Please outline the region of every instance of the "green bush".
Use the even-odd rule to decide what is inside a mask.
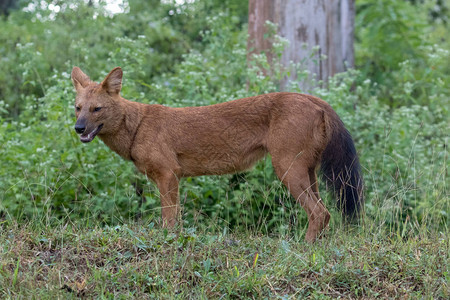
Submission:
[[[380,1],[364,0],[357,3],[357,14],[355,24],[356,41],[355,45],[356,63],[364,78],[370,78],[379,85],[372,90],[389,106],[398,107],[403,105],[420,104],[425,105],[430,104],[430,96],[435,88],[448,93],[448,88],[442,87],[445,81],[434,87],[430,81],[436,82],[436,78],[448,78],[450,71],[450,60],[441,58],[448,54],[449,41],[443,35],[449,30],[445,12],[449,9],[444,5],[439,6],[435,0],[426,0],[414,5],[408,1],[382,0]],[[430,20],[428,12],[437,9],[444,13],[444,17],[436,19],[441,21]],[[408,87],[402,84],[409,81]],[[441,46],[434,45],[439,44],[444,46],[446,50]]]

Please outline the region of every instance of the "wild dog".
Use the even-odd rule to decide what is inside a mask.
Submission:
[[[358,217],[363,205],[360,165],[352,138],[331,106],[321,99],[310,95],[284,92],[267,94],[201,107],[172,108],[161,105],[152,105],[129,101],[120,96],[123,73],[120,67],[114,68],[100,84],[94,82],[77,67],[73,67],[71,77],[76,90],[75,111],[77,120],[74,128],[84,143],[90,142],[97,136],[111,149],[127,160],[131,160],[140,172],[156,183],[160,193],[163,225],[172,228],[180,217],[179,182],[182,177],[232,173],[246,170],[267,154],[271,155],[273,167],[277,176],[306,211],[309,223],[305,239],[310,242],[315,240],[329,223],[330,215],[320,197],[316,173],[320,164],[324,179],[332,186],[343,216],[353,218]]]

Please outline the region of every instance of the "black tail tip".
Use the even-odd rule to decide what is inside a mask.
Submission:
[[[337,205],[339,210],[340,210],[345,221],[352,223],[360,220],[363,214],[364,210],[364,200],[362,192],[363,191],[363,187],[359,173],[359,168],[356,174],[351,174],[354,176],[350,176],[350,182],[346,182],[336,185],[340,187],[340,189],[335,191],[337,198]],[[355,169],[352,170],[355,171]]]

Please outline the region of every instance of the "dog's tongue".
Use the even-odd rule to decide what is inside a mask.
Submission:
[[[103,125],[104,124],[100,124],[98,127],[89,133],[84,133],[80,135],[80,141],[84,143],[86,143],[91,142],[100,131],[102,129]]]
[[[92,141],[94,137],[93,132],[92,132],[88,134],[84,134],[80,135],[80,141],[84,143],[86,143]]]

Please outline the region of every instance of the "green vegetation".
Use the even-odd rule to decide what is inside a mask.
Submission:
[[[232,298],[240,299],[305,298],[407,298],[446,299],[450,296],[449,283],[449,238],[443,234],[430,234],[426,232],[405,240],[399,236],[384,232],[383,227],[373,225],[350,232],[336,228],[324,239],[313,245],[308,245],[299,237],[280,236],[272,237],[248,233],[219,233],[213,234],[187,227],[177,235],[153,228],[153,223],[139,224],[132,223],[127,225],[89,228],[67,224],[54,227],[13,224],[0,230],[0,298],[33,298],[46,299],[69,298],[147,299],[177,298],[181,299]]]
[[[448,8],[440,1],[357,0],[356,35],[356,69],[331,78],[328,87],[307,91],[328,101],[341,117],[353,136],[359,152],[365,180],[366,213],[364,224],[351,230],[341,227],[339,213],[333,211],[331,230],[323,241],[311,246],[303,242],[307,216],[288,195],[274,175],[268,157],[246,174],[189,178],[181,182],[184,228],[178,235],[159,229],[159,202],[156,188],[97,139],[87,145],[80,143],[74,129],[74,93],[69,74],[75,64],[97,81],[116,65],[124,69],[123,97],[132,100],[176,106],[205,105],[278,90],[287,70],[275,69],[273,78],[262,76],[261,68],[268,64],[264,55],[255,56],[250,67],[247,62],[247,2],[238,0],[206,0],[180,5],[167,1],[130,0],[126,13],[113,15],[95,1],[90,5],[80,1],[52,1],[48,0],[25,10],[12,10],[8,17],[0,16],[0,208],[0,297],[51,298],[72,296],[105,297],[226,297],[258,298],[269,297],[399,297],[449,298],[449,241],[448,155],[450,56]],[[334,202],[321,186],[327,206],[333,209]],[[143,187],[144,203],[136,193],[136,186]],[[280,53],[285,45],[281,41],[273,51]],[[51,9],[51,5],[59,5],[59,13]],[[290,91],[300,91],[292,84]],[[259,258],[253,267],[256,252]]]

